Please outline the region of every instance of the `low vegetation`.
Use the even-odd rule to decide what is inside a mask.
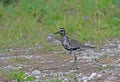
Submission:
[[[73,37],[81,42],[90,42],[95,44],[98,45],[107,41],[108,38],[120,38],[120,1],[118,0],[0,0],[0,50],[2,49],[14,47],[20,48],[33,47],[33,48],[38,45],[41,45],[44,49],[45,50],[53,50],[54,48],[50,46],[46,38],[49,35],[53,35],[53,33],[57,31],[60,27],[64,27],[66,29],[69,36]],[[27,81],[31,81],[31,82],[35,79],[31,76],[26,76],[24,71],[20,70],[18,71],[9,72],[3,71],[0,73],[0,77],[8,77],[5,79],[12,80],[16,80],[20,82]],[[15,58],[10,61],[12,62],[29,62],[29,60],[25,58],[17,59],[19,58]],[[62,79],[56,78],[58,77],[54,77],[45,82],[61,82]],[[98,69],[102,70],[110,68],[109,64],[104,67],[99,67]],[[36,62],[35,65],[39,65]],[[59,48],[61,47],[57,47],[55,48]],[[105,57],[103,57],[103,61]],[[97,60],[100,61],[100,59]]]
[[[44,46],[47,46],[48,44],[46,40],[46,36],[55,32],[61,27],[65,27],[70,37],[71,36],[77,38],[80,42],[89,41],[96,43],[105,41],[107,37],[108,38],[119,37],[120,33],[120,8],[120,4],[119,0],[103,0],[105,1],[97,0],[70,0],[49,0],[51,1],[45,0],[1,0],[0,3],[0,47],[4,48],[9,47],[23,47],[34,46],[40,43]]]
[[[22,82],[26,81],[24,82],[28,81],[26,82],[30,81],[32,82],[33,80],[34,82],[34,77],[29,75],[28,77],[23,70],[15,70],[13,71],[5,69],[0,68],[1,72],[0,73],[0,81],[1,79],[1,78],[7,81],[13,81]]]

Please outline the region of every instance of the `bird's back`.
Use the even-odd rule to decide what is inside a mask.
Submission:
[[[70,38],[66,36],[67,37],[62,37],[62,38],[61,42],[63,47],[68,50],[71,51],[80,49],[78,50],[86,50],[87,48],[91,49],[89,48],[95,48],[91,46],[87,46],[80,43],[76,40]]]

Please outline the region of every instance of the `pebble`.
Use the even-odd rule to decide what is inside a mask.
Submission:
[[[40,75],[41,72],[38,70],[34,70],[34,72],[33,70],[31,74],[35,76],[38,75]]]
[[[88,77],[89,81],[90,79],[94,79],[97,75],[97,73],[93,73]]]
[[[68,78],[66,78],[61,82],[70,82]]]
[[[107,65],[105,64],[103,64],[102,67],[107,67]]]
[[[52,40],[53,38],[53,36],[52,35],[48,35],[46,39],[48,40]]]
[[[84,77],[80,80],[82,80],[82,82],[88,82],[88,77],[84,76],[86,77]]]
[[[118,49],[120,49],[120,44],[118,44]]]
[[[107,77],[106,80],[111,81],[116,79],[116,77],[112,77],[114,76],[110,77]]]
[[[120,62],[119,55],[120,43],[116,44],[110,43],[112,44],[106,44],[101,50],[97,52],[96,50],[96,52],[92,51],[84,51],[83,53],[79,53],[78,58],[78,64],[80,64],[81,68],[80,67],[80,72],[75,72],[78,70],[72,70],[64,71],[64,72],[60,70],[61,71],[49,70],[50,69],[41,71],[38,69],[34,70],[32,69],[25,73],[27,75],[31,75],[35,77],[36,78],[34,82],[46,82],[41,80],[44,76],[45,77],[50,76],[50,79],[55,77],[54,76],[60,77],[58,78],[62,79],[62,82],[74,82],[73,79],[72,74],[75,74],[78,82],[88,82],[89,80],[93,80],[100,77],[101,78],[105,81],[107,82],[112,81],[113,81],[119,78],[118,76],[120,76],[119,67],[120,69]],[[115,60],[112,62],[111,63],[112,66],[111,69],[107,70],[103,70],[99,71],[95,70],[97,69],[96,67],[93,73],[91,73],[88,77],[87,75],[89,74],[84,73],[85,71],[82,72],[81,67],[82,69],[82,65],[83,66],[87,67],[87,65],[93,67],[98,65],[94,64],[96,65],[93,65],[93,60],[94,58],[98,58],[103,56],[104,58],[104,55],[109,55],[107,56],[111,58],[117,56],[116,60]],[[32,55],[16,55],[18,56],[14,55],[8,55],[0,54],[0,58],[1,62],[6,62],[4,63],[8,62],[9,64],[9,59],[16,58],[24,58],[31,59],[42,58],[41,54],[40,56],[34,55],[36,56]],[[19,65],[17,63],[17,66],[12,64],[8,65],[7,63],[6,68],[4,65],[4,68],[9,69],[18,70],[24,68],[28,66],[28,63],[26,66],[25,64]],[[44,63],[48,62],[49,63],[53,63],[53,61],[51,60],[43,60],[45,61],[41,61],[40,63]],[[109,64],[107,63],[103,64],[98,62],[100,65],[100,66],[105,67]],[[52,43],[58,43],[61,41],[57,40],[52,40]],[[72,60],[67,60],[67,58],[63,61],[66,62],[75,62]],[[54,37],[51,36],[48,36],[47,39],[50,40]],[[28,52],[32,49],[30,48],[24,50],[27,52]],[[65,63],[66,64],[60,65],[62,66],[64,67],[69,65]],[[10,51],[15,50],[11,48],[6,51]],[[106,75],[109,74],[109,75],[108,77],[107,75],[105,79],[101,77],[105,77],[103,76]],[[94,70],[92,70],[88,71],[88,69],[86,69],[89,73]],[[55,51],[55,53],[53,54],[55,54],[59,53]],[[49,78],[48,77],[48,82],[49,82]],[[3,67],[2,65],[1,69]],[[32,72],[32,73],[30,72],[31,70]],[[116,46],[117,44],[117,48]],[[101,82],[103,82],[102,80]],[[101,72],[102,71],[104,72]]]

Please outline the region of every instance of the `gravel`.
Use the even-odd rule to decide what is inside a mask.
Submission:
[[[48,81],[52,79],[53,81],[57,76],[57,80],[61,80],[63,82],[74,82],[72,81],[79,82],[119,82],[120,78],[120,41],[118,40],[114,41],[110,41],[110,43],[105,44],[101,49],[91,50],[85,51],[77,54],[78,59],[77,64],[78,69],[73,70],[69,69],[71,66],[73,62],[73,56],[62,53],[61,54],[57,52],[55,54],[55,51],[46,53],[38,51],[35,51],[40,49],[40,48],[35,50],[33,54],[24,55],[24,54],[19,53],[19,49],[14,49],[10,48],[5,50],[9,53],[0,53],[0,61],[1,69],[14,70],[24,70],[26,75],[28,76],[30,75],[36,78],[34,82],[44,82]],[[54,40],[51,44],[56,45],[60,44],[58,43],[60,42],[55,39]],[[25,52],[30,53],[28,52],[32,50],[32,48],[28,48],[30,49],[21,50],[21,52]],[[48,36],[47,38],[51,43],[52,36]],[[57,57],[59,55],[63,57],[57,58]],[[1,70],[0,74],[2,72]],[[61,52],[63,51],[58,51]],[[17,51],[17,56],[16,54]],[[19,60],[20,59],[22,60]],[[16,61],[13,61],[14,60]]]

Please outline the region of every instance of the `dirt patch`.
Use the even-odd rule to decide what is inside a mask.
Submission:
[[[39,49],[34,50],[34,52],[30,53],[28,53],[29,51],[18,49],[9,50],[5,53],[1,53],[0,56],[0,65],[2,70],[0,71],[1,77],[1,79],[0,80],[4,82],[8,82],[3,80],[8,80],[6,76],[2,75],[3,69],[10,70],[24,70],[26,73],[26,75],[31,75],[35,77],[35,82],[41,81],[42,82],[46,82],[46,80],[55,79],[53,78],[58,78],[63,82],[74,82],[72,81],[79,82],[119,82],[120,78],[120,47],[119,49],[120,44],[111,42],[110,44],[104,44],[106,45],[102,48],[98,50],[90,50],[82,52],[77,54],[78,59],[77,62],[77,69],[72,70],[70,69],[73,63],[74,56],[67,54],[65,54],[62,50],[58,52],[56,51],[54,51],[44,52]]]

